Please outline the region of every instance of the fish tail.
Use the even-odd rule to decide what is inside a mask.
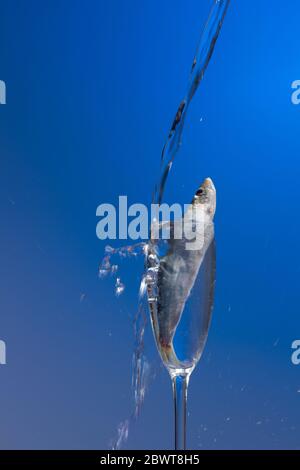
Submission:
[[[172,343],[168,345],[166,345],[161,347],[161,352],[162,358],[165,364],[169,364],[176,368],[181,368],[182,364],[177,357]]]

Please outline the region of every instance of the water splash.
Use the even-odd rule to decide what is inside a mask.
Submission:
[[[120,296],[124,291],[125,289],[125,285],[122,283],[120,278],[119,277],[116,279],[115,288],[115,292],[116,296]]]
[[[105,255],[101,262],[99,266],[98,273],[99,278],[103,279],[109,276],[109,275],[113,277],[116,275],[119,270],[119,264],[117,264],[117,261],[113,262],[118,257],[118,261],[134,257],[134,258],[144,253],[145,248],[147,244],[143,242],[132,245],[130,245],[117,248],[114,248],[108,245],[105,248]],[[120,275],[116,279],[115,288],[115,292],[116,296],[121,295],[125,289],[125,285],[122,281]]]
[[[144,336],[148,318],[147,315],[147,306],[145,302],[145,297],[147,277],[144,274],[141,281],[139,292],[138,307],[135,315],[133,319],[134,345],[134,349],[132,361],[132,383],[134,403],[133,407],[133,411],[129,418],[119,423],[117,431],[117,437],[111,444],[111,448],[117,450],[121,448],[126,442],[128,437],[130,425],[136,420],[140,413],[144,400],[147,388],[150,380],[153,375],[152,368],[144,354]],[[99,277],[102,279],[109,276],[115,278],[115,294],[118,298],[125,291],[125,284],[123,283],[119,274],[119,262],[125,259],[136,258],[137,256],[146,255],[148,248],[148,243],[141,242],[131,245],[115,248],[108,246],[105,247],[105,255],[99,267]]]
[[[133,397],[134,401],[133,406],[133,410],[129,418],[119,424],[118,428],[117,437],[112,445],[112,449],[120,450],[127,440],[130,426],[138,417],[140,413],[150,381],[154,378],[155,374],[154,368],[147,359],[144,353],[144,338],[147,322],[148,324],[147,305],[145,300],[146,286],[146,279],[143,275],[140,286],[138,308],[133,319],[134,345],[132,361],[132,381]],[[141,254],[140,252],[141,248],[143,253],[147,250],[147,243],[143,247],[134,246],[137,250],[137,254]],[[117,277],[117,282],[120,280]]]
[[[127,441],[129,432],[129,420],[124,420],[126,421],[122,421],[118,426],[117,432],[118,434],[116,441],[116,442],[111,445],[112,450],[117,450],[121,449],[123,444]]]
[[[229,4],[231,0],[214,0],[208,19],[205,25],[192,63],[186,95],[179,105],[161,154],[161,170],[159,180],[154,189],[152,199],[153,203],[161,204],[167,180],[176,155],[181,145],[184,126],[190,104],[202,80],[213,53]],[[129,419],[121,422],[118,427],[117,439],[112,446],[113,449],[120,449],[128,439],[130,423],[138,417],[144,400],[147,387],[151,377],[151,366],[144,355],[144,336],[148,315],[144,301],[147,285],[151,284],[153,273],[149,269],[142,277],[139,294],[139,300],[137,312],[133,320],[134,336],[135,340],[132,370],[132,383],[134,395],[134,409]],[[118,248],[106,247],[104,257],[99,268],[99,277],[115,276],[119,269],[119,264],[112,262],[113,257],[117,256],[122,260],[142,255],[146,257],[150,249],[154,252],[151,240],[147,243],[140,243]],[[118,274],[115,284],[115,293],[118,297],[125,291],[125,285]]]
[[[133,322],[135,342],[132,363],[132,385],[134,396],[134,409],[133,416],[135,420],[139,415],[143,404],[148,383],[150,376],[151,366],[144,354],[144,338],[148,317],[145,303],[143,302],[143,298],[140,298],[138,309]]]

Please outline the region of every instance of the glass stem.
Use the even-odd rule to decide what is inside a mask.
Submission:
[[[189,378],[189,374],[177,374],[172,377],[173,389],[174,402],[175,418],[175,450],[186,450],[186,419],[187,397],[187,393]]]

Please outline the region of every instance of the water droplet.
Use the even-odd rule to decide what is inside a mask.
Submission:
[[[111,274],[115,274],[116,273],[118,269],[118,265],[115,264],[111,266]]]
[[[107,276],[108,272],[106,269],[104,269],[100,268],[98,274],[101,279],[102,279]]]
[[[125,286],[121,281],[120,278],[117,278],[115,286],[115,292],[116,296],[119,296],[124,292]]]

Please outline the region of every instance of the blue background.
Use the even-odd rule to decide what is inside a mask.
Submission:
[[[118,195],[128,195],[129,202],[149,203],[158,168],[161,149],[180,100],[183,96],[198,36],[210,8],[210,1],[151,0],[80,0],[12,0],[0,3],[0,78],[7,84],[7,104],[0,107],[0,183],[1,231],[0,336],[7,344],[7,366],[0,366],[0,448],[108,448],[120,421],[128,416],[132,408],[131,383],[131,362],[133,346],[132,320],[136,306],[136,291],[143,262],[136,261],[123,268],[129,282],[125,296],[115,299],[111,280],[100,281],[96,275],[105,244],[96,238],[96,207],[103,202],[118,203]],[[291,342],[300,337],[299,302],[299,199],[300,195],[299,130],[300,108],[291,104],[291,82],[300,78],[299,51],[299,4],[297,0],[278,1],[257,0],[245,2],[232,1],[212,59],[203,82],[193,102],[180,150],[168,187],[168,198],[188,202],[204,176],[213,177],[218,195],[216,222],[218,259],[216,300],[213,319],[206,350],[190,381],[188,442],[190,448],[299,448],[300,390],[300,368],[291,364]],[[149,388],[142,414],[130,431],[126,448],[173,448],[171,384],[166,371],[157,365],[158,375]],[[157,356],[149,334],[146,345],[149,355]]]

